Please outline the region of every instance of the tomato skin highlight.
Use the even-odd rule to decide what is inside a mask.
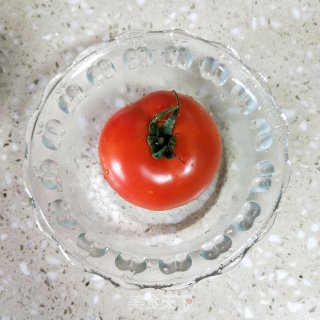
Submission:
[[[176,156],[173,160],[164,158],[158,159],[153,158],[147,139],[149,123],[156,114],[178,104],[176,98],[172,91],[156,91],[143,97],[134,103],[119,110],[107,121],[100,135],[98,148],[99,156],[105,178],[113,189],[128,202],[149,210],[166,210],[178,207],[198,198],[201,193],[210,185],[220,166],[222,151],[220,135],[213,119],[207,110],[192,98],[178,93],[181,107],[173,130],[176,140],[176,145],[173,150]]]

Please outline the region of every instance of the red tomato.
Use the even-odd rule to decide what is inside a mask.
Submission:
[[[159,91],[148,94],[134,103],[123,108],[111,116],[103,128],[99,141],[99,155],[105,178],[113,189],[122,197],[133,204],[151,210],[165,210],[178,207],[198,198],[201,193],[209,186],[217,172],[221,160],[222,148],[220,136],[214,121],[208,111],[191,97],[176,93],[172,91]],[[158,151],[157,147],[161,143],[165,143],[166,151],[163,157],[157,159],[153,156],[152,151]],[[163,129],[165,123],[171,125],[171,136],[167,129],[165,137],[154,137],[155,132]],[[180,107],[159,119],[153,119],[157,114],[180,104]],[[155,129],[154,124],[150,125],[152,118],[159,129]],[[150,147],[149,142],[153,143],[154,150]],[[151,125],[153,131],[150,136]]]

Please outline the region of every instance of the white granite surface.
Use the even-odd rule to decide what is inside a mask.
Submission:
[[[168,0],[103,1],[99,0],[35,1],[0,0],[0,227],[0,319],[123,319],[278,319],[320,319],[320,214],[320,106],[320,3],[316,0],[261,1],[197,0],[178,1]],[[33,213],[24,190],[21,169],[24,152],[24,131],[30,115],[38,104],[47,81],[70,63],[78,52],[96,42],[107,40],[128,29],[149,29],[156,30],[174,27],[189,30],[203,37],[226,43],[235,48],[246,63],[268,76],[269,83],[277,102],[288,117],[290,134],[290,156],[292,164],[292,178],[279,209],[279,215],[271,232],[251,250],[238,266],[224,275],[202,281],[193,287],[177,292],[145,290],[141,291],[129,291],[114,288],[99,277],[90,275],[68,264],[53,242],[47,239],[36,227]],[[182,308],[182,301],[187,301],[188,308]]]

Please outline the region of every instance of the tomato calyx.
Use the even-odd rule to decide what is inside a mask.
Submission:
[[[150,146],[152,155],[154,159],[160,159],[163,157],[170,159],[177,157],[172,149],[176,146],[176,138],[173,134],[173,129],[179,112],[180,106],[180,102],[177,94],[173,89],[173,93],[176,95],[177,105],[160,112],[153,117],[149,125],[149,130],[147,138],[148,145]],[[168,118],[163,122],[162,126],[159,125],[161,121],[167,114],[170,114]]]

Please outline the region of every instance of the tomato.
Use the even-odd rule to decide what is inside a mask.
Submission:
[[[222,147],[220,136],[213,118],[205,108],[191,97],[171,91],[157,91],[149,94],[132,104],[125,107],[114,113],[106,123],[100,135],[98,148],[100,160],[105,178],[113,189],[122,197],[132,204],[151,210],[165,210],[178,207],[198,198],[201,193],[209,186],[217,172],[221,161]]]

